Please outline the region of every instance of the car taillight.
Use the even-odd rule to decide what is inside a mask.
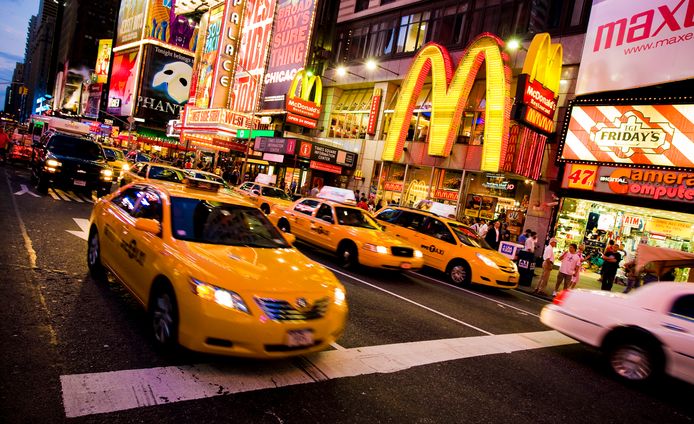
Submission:
[[[553,304],[558,305],[562,305],[564,302],[569,293],[569,290],[563,290],[557,294],[554,298],[553,300]]]

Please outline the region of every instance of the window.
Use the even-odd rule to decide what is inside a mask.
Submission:
[[[128,189],[124,191],[118,196],[114,198],[112,203],[127,213],[131,215],[135,207],[140,189],[134,187]]]
[[[327,204],[322,204],[318,209],[316,216],[319,219],[330,223],[334,223],[334,220],[331,206]]]
[[[412,229],[419,232],[419,228],[424,218],[424,215],[417,213],[410,212],[406,211],[402,211],[402,214],[396,219],[395,224],[403,227]]]
[[[136,218],[140,218],[153,219],[162,222],[162,205],[160,195],[155,191],[149,188],[140,191],[138,194],[138,200],[131,215]]]
[[[395,223],[397,219],[400,215],[402,213],[400,210],[387,208],[389,209],[386,209],[382,211],[382,212],[378,214],[377,219],[387,222],[391,223]]]
[[[355,13],[368,9],[369,5],[369,0],[356,0],[355,9]]]
[[[138,176],[145,177],[147,176],[147,171],[149,167],[149,165],[142,163],[138,163],[136,166],[135,172]]]
[[[297,212],[308,215],[312,215],[320,203],[320,201],[315,200],[311,199],[307,199],[297,204],[294,209]]]
[[[348,226],[371,229],[380,229],[379,225],[368,215],[362,209],[355,208],[335,207],[335,214],[337,217],[337,222],[341,225]]]
[[[175,169],[158,166],[151,166],[149,174],[149,178],[154,179],[172,182],[180,182],[183,180],[183,176],[181,172]]]
[[[421,233],[438,239],[452,244],[456,244],[455,239],[444,223],[437,219],[432,217],[425,217],[425,218],[421,226]]]
[[[678,298],[674,303],[671,310],[670,314],[675,316],[684,318],[694,320],[694,295],[685,295]]]

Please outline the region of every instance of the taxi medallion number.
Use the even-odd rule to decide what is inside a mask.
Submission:
[[[314,344],[313,331],[311,330],[289,330],[287,333],[286,345],[290,347],[310,346]]]

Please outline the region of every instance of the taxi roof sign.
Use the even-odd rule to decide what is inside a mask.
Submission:
[[[329,186],[323,186],[320,190],[316,197],[319,198],[347,204],[356,205],[356,201],[354,192],[352,190],[341,188]]]
[[[190,189],[200,190],[213,192],[217,192],[223,185],[219,182],[205,179],[189,177],[186,177],[184,181],[185,181],[185,186]]]

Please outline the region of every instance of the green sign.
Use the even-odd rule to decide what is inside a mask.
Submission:
[[[275,133],[274,130],[251,130],[251,138],[260,137],[274,137]],[[249,138],[249,129],[238,129],[236,138],[245,139]]]

